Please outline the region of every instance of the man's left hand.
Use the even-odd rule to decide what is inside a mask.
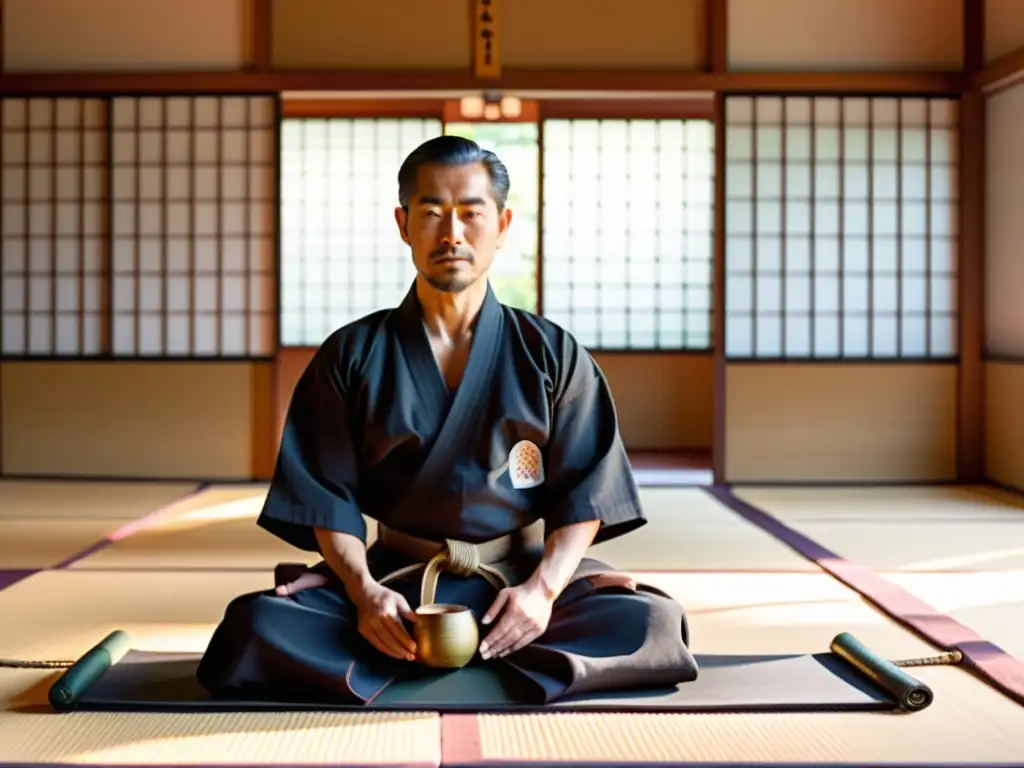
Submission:
[[[298,575],[291,581],[279,584],[275,588],[275,594],[278,596],[290,596],[309,589],[319,588],[326,585],[328,581],[327,577],[321,573],[307,568],[308,569]]]
[[[553,609],[554,597],[540,585],[529,581],[517,586],[501,590],[494,602],[482,618],[483,625],[491,624],[500,613],[502,617],[479,646],[482,659],[503,657],[522,648],[544,633],[547,628]]]

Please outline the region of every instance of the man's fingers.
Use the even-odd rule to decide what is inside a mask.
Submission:
[[[491,606],[481,619],[482,624],[487,625],[494,621],[501,611],[508,599],[508,592],[504,589],[499,592]]]
[[[486,637],[480,646],[480,651],[482,658],[487,659],[495,656],[495,651],[503,646],[509,633],[514,630],[516,624],[519,619],[506,612],[500,621]]]
[[[626,574],[615,572],[609,572],[607,573],[601,573],[588,577],[591,583],[596,589],[620,587],[635,591],[636,583],[634,579]]]
[[[407,658],[407,655],[397,640],[386,628],[378,624],[374,623],[369,628],[366,634],[371,643],[380,651],[393,658],[403,660]]]
[[[327,583],[326,577],[316,572],[308,571],[288,583],[277,586],[274,592],[279,596],[293,595],[306,590],[322,586]]]
[[[530,643],[538,637],[541,633],[537,631],[521,632],[519,636],[512,640],[501,650],[496,654],[500,657],[504,657],[516,652]]]
[[[397,617],[391,616],[386,616],[382,618],[383,631],[387,632],[403,651],[403,658],[409,660],[414,660],[416,648],[415,643]]]
[[[500,642],[496,643],[490,650],[490,656],[496,658],[500,658],[506,655],[510,647],[524,634],[520,628],[507,633],[501,638]]]
[[[410,621],[415,621],[416,615],[404,597],[397,593],[397,608],[400,615],[404,618]]]

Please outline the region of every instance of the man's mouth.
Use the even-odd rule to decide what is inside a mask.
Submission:
[[[437,263],[446,263],[467,262],[471,260],[467,257],[456,253],[449,252],[435,256],[434,261]]]

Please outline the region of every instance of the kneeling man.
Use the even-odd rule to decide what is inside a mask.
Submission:
[[[277,465],[258,524],[298,548],[321,554],[323,563],[271,591],[242,595],[230,603],[199,666],[199,681],[213,695],[367,702],[418,662],[410,628],[420,596],[423,563],[443,549],[469,562],[439,576],[435,601],[471,606],[481,626],[480,662],[506,665],[521,674],[538,703],[598,691],[679,684],[697,678],[683,607],[667,595],[587,556],[590,545],[628,533],[646,523],[619,430],[610,389],[596,363],[572,335],[549,320],[500,303],[489,284],[488,272],[510,229],[509,175],[497,156],[466,139],[445,136],[428,141],[407,157],[399,172],[398,232],[411,251],[418,276],[399,307],[370,314],[337,330],[320,346],[296,387],[287,415]],[[368,547],[367,517],[377,522],[377,539]]]

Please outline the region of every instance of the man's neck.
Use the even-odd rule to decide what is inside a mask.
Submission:
[[[442,292],[432,287],[421,278],[417,278],[417,296],[423,312],[423,322],[431,337],[451,343],[456,343],[471,336],[471,330],[479,313],[487,294],[488,284],[486,277],[482,277],[463,291],[455,293]]]

